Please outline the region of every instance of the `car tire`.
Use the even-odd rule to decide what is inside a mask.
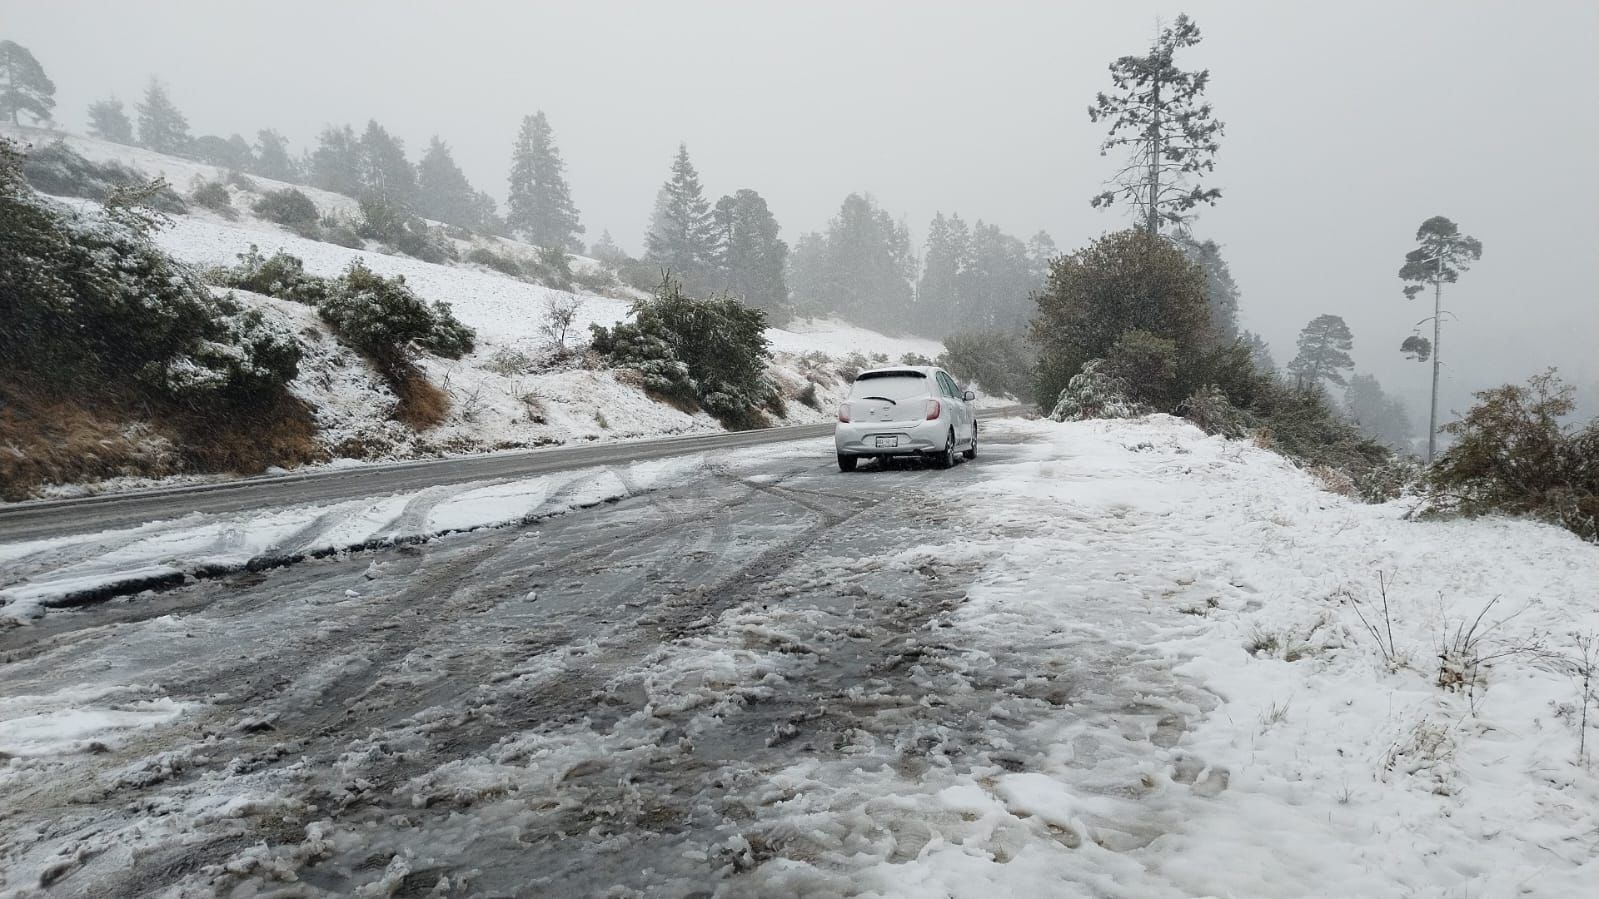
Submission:
[[[955,439],[953,428],[948,432],[945,449],[933,459],[935,466],[941,469],[953,468],[956,463]]]
[[[851,472],[857,469],[858,457],[853,455],[839,454],[837,456],[838,466],[841,472]]]
[[[974,422],[971,443],[968,449],[962,452],[963,458],[967,460],[973,460],[977,457],[978,429]]]

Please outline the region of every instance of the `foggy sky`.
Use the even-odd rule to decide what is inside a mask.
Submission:
[[[1355,361],[1403,398],[1424,428],[1427,366],[1401,361],[1396,346],[1431,306],[1404,300],[1395,274],[1421,220],[1442,213],[1485,243],[1484,259],[1445,298],[1458,316],[1445,331],[1446,407],[1464,408],[1466,390],[1522,378],[1549,363],[1583,386],[1599,383],[1599,1],[1273,2],[789,3],[675,2],[455,3],[168,0],[158,3],[0,0],[0,36],[29,46],[58,85],[58,121],[81,132],[88,102],[114,93],[132,107],[152,73],[162,76],[197,136],[277,128],[304,150],[324,124],[378,120],[405,140],[413,160],[432,134],[444,136],[473,183],[503,201],[510,146],[521,116],[542,108],[552,121],[589,241],[606,229],[629,251],[639,252],[651,205],[679,141],[687,142],[710,199],[749,186],[766,196],[789,242],[823,226],[849,191],[869,191],[921,239],[935,210],[987,220],[1024,239],[1042,227],[1067,251],[1131,221],[1125,211],[1097,212],[1087,203],[1116,165],[1097,153],[1104,131],[1085,115],[1115,56],[1144,52],[1160,18],[1188,11],[1205,35],[1178,63],[1212,69],[1211,101],[1227,127],[1212,184],[1224,191],[1219,206],[1201,211],[1194,232],[1219,242],[1242,291],[1242,324],[1266,335],[1280,364],[1291,358],[1297,329],[1319,313],[1343,314],[1356,336]]]

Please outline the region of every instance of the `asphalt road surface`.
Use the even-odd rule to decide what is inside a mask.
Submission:
[[[755,453],[712,453],[687,482],[539,522],[333,556],[268,571],[242,573],[48,616],[32,626],[0,632],[0,703],[39,704],[32,749],[0,769],[0,895],[110,897],[171,896],[792,896],[783,867],[866,839],[896,858],[912,858],[929,836],[914,816],[849,837],[854,817],[800,826],[788,821],[783,771],[828,763],[915,782],[931,770],[1023,770],[1059,748],[1043,744],[1029,717],[1066,710],[1084,725],[1073,752],[1102,760],[1154,749],[1129,733],[1179,733],[1183,722],[1147,706],[1169,678],[1138,650],[1089,636],[1053,635],[1048,658],[1007,646],[974,656],[947,632],[983,562],[958,549],[986,526],[981,512],[949,497],[1027,450],[998,428],[975,461],[942,471],[912,463],[842,475],[818,439]],[[824,869],[817,895],[849,893],[849,872]],[[115,739],[71,741],[73,726],[125,726]],[[1155,835],[1128,824],[1121,838],[1134,849]]]
[[[192,513],[219,513],[358,498],[441,485],[522,477],[707,451],[755,446],[832,434],[833,423],[745,431],[705,434],[609,444],[596,444],[344,468],[320,469],[311,472],[249,478],[219,483],[108,494],[78,498],[0,505],[0,542],[51,537],[133,526]],[[985,412],[984,417],[1018,415],[1027,407],[1015,406]]]

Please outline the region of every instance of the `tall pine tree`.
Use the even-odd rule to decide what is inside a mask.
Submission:
[[[9,119],[14,125],[20,124],[19,113],[27,113],[38,123],[49,122],[52,118],[51,112],[55,105],[55,86],[31,52],[13,41],[0,41],[0,118]]]
[[[1238,289],[1218,246],[1213,240],[1198,241],[1189,234],[1177,236],[1176,241],[1185,254],[1205,272],[1207,285],[1207,296],[1210,304],[1212,331],[1218,340],[1230,342],[1238,337]]]
[[[297,165],[289,153],[287,141],[281,134],[272,129],[265,129],[258,132],[255,153],[254,173],[263,177],[286,182],[297,182],[300,176]]]
[[[350,125],[325,127],[319,136],[317,146],[306,161],[307,177],[314,187],[354,198],[362,191],[361,156],[360,142]]]
[[[1341,386],[1346,384],[1345,372],[1353,369],[1354,363],[1349,354],[1352,349],[1352,335],[1346,323],[1339,315],[1324,314],[1314,319],[1303,328],[1298,339],[1298,353],[1288,367],[1289,373],[1295,376],[1300,386],[1305,388],[1318,387],[1324,379]]]
[[[583,246],[580,236],[585,233],[564,175],[564,165],[554,141],[553,132],[544,113],[540,111],[525,117],[513,148],[506,224],[535,246],[581,253]]]
[[[152,78],[147,88],[143,102],[137,105],[139,142],[142,146],[157,152],[172,154],[182,154],[187,151],[192,140],[187,119],[170,99],[163,84],[158,79]]]
[[[402,141],[392,135],[374,120],[370,120],[359,142],[359,168],[362,188],[365,195],[378,200],[389,206],[412,208],[417,201],[417,178],[415,170],[406,157]]]
[[[133,125],[125,110],[122,102],[114,98],[94,102],[88,107],[89,129],[92,136],[105,140],[130,146],[135,143]]]
[[[685,144],[680,144],[669,178],[658,194],[646,243],[646,259],[681,278],[686,291],[703,291],[714,274],[716,266],[716,228],[711,209],[704,197],[698,175],[691,162]]]
[[[418,211],[427,218],[469,229],[480,229],[484,224],[477,194],[454,160],[448,145],[435,135],[418,163]]]
[[[733,195],[722,197],[713,211],[716,234],[715,254],[719,285],[748,304],[772,313],[781,311],[789,302],[785,274],[788,246],[779,237],[779,226],[764,200],[755,190],[741,189]]]

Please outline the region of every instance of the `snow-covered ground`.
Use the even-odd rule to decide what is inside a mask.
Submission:
[[[335,277],[357,259],[382,276],[400,275],[423,299],[448,303],[459,318],[477,331],[477,350],[459,362],[429,357],[419,363],[430,379],[448,393],[452,404],[445,422],[418,434],[392,420],[396,399],[364,359],[339,345],[311,309],[235,291],[243,299],[290,321],[305,344],[306,357],[292,391],[310,404],[319,423],[321,444],[336,458],[373,461],[722,430],[714,418],[650,400],[624,373],[583,368],[519,371],[505,360],[538,359],[549,347],[540,329],[547,317],[546,302],[581,298],[572,333],[579,342],[587,339],[589,324],[612,325],[628,317],[632,290],[619,289],[616,296],[573,294],[536,285],[469,263],[441,265],[370,249],[353,249],[303,238],[250,212],[252,200],[266,191],[291,186],[252,176],[253,190],[228,185],[238,215],[232,220],[194,204],[157,234],[158,243],[179,260],[201,267],[233,264],[254,245],[268,255],[281,249],[301,259],[310,273]],[[881,335],[837,320],[803,321],[767,331],[774,357],[770,370],[786,397],[786,413],[774,425],[828,421],[847,388],[836,365],[852,354],[876,355],[894,362],[909,353],[935,358],[943,349],[939,341]],[[0,134],[36,144],[59,139],[90,160],[119,162],[152,177],[161,175],[186,196],[197,181],[225,181],[229,173],[216,167],[82,136],[3,125]],[[193,476],[156,482],[128,478],[91,485],[56,485],[47,494],[67,495],[193,480]],[[323,212],[354,213],[354,201],[336,194],[298,186]],[[531,260],[534,247],[497,237],[492,246],[500,253]],[[799,400],[810,383],[815,383],[813,406]],[[596,267],[595,260],[575,256],[575,268]],[[68,205],[84,206],[92,201],[66,198]],[[804,357],[819,352],[831,362]],[[471,244],[456,241],[464,256]]]
[[[1333,494],[1278,455],[1155,415],[1134,421],[992,423],[981,458],[951,471],[832,471],[825,441],[695,460],[654,472],[662,495],[523,528],[463,534],[409,559],[396,551],[297,566],[234,586],[177,591],[178,613],[117,625],[48,617],[49,643],[1,671],[0,786],[39,798],[99,795],[53,827],[0,825],[0,862],[20,895],[52,863],[90,883],[183,884],[192,896],[299,881],[310,896],[444,884],[441,895],[536,890],[603,894],[612,884],[654,895],[796,896],[1588,896],[1599,879],[1599,777],[1578,751],[1584,701],[1571,669],[1575,635],[1599,632],[1599,550],[1554,527],[1510,520],[1408,521],[1403,503],[1367,506]],[[423,517],[459,524],[518,515],[545,486],[452,487]],[[103,556],[156,563],[169,556],[158,532],[133,532],[83,544],[4,548],[9,564]],[[1440,645],[1483,614],[1473,689],[1440,688]],[[239,708],[265,667],[300,645],[322,664]],[[236,545],[314,531],[305,514],[237,522]],[[340,508],[350,533],[380,530],[410,498]],[[155,854],[168,880],[142,882],[123,859]],[[178,556],[206,542],[192,521],[169,531]],[[326,725],[344,715],[365,723],[324,746]],[[243,673],[215,684],[208,654]],[[1588,702],[1588,749],[1599,741],[1599,705]],[[121,599],[119,611],[162,599]]]

